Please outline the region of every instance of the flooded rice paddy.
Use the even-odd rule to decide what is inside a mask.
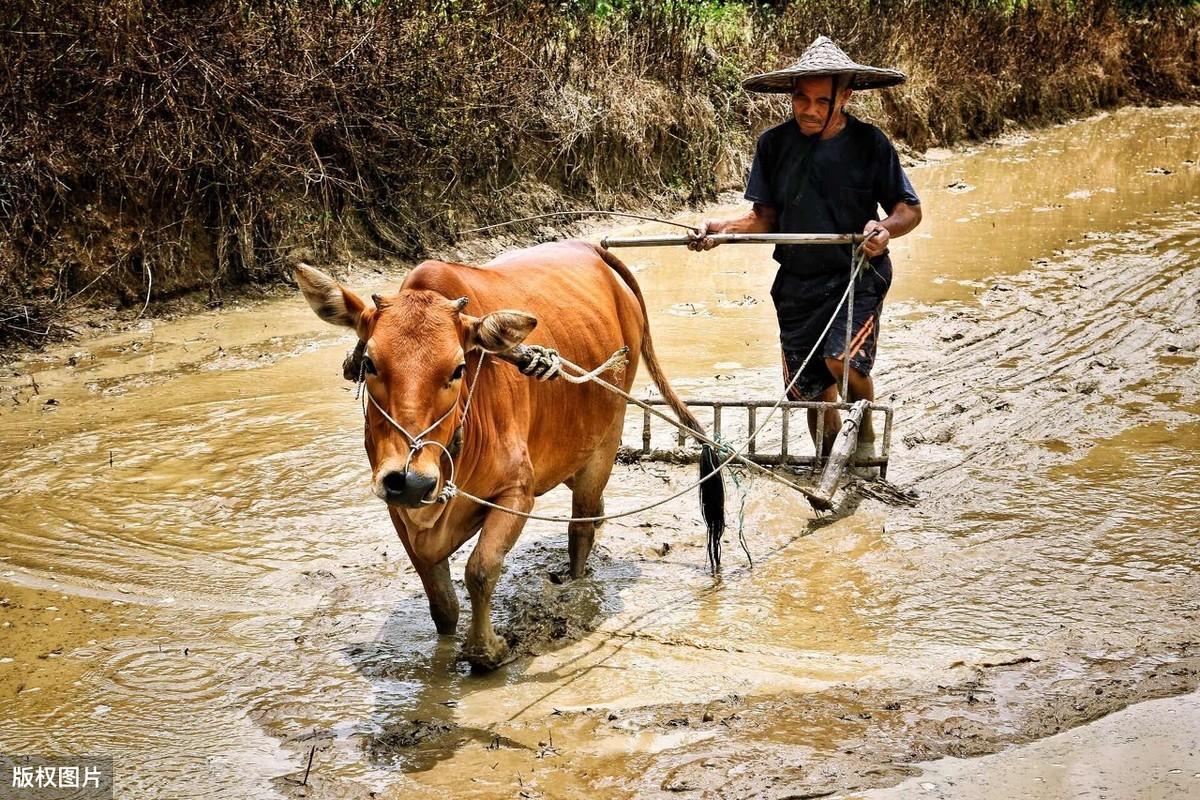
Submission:
[[[530,522],[500,581],[496,615],[526,655],[493,674],[473,675],[457,658],[457,643],[435,636],[423,592],[380,503],[369,494],[359,409],[339,370],[348,339],[318,321],[298,294],[85,339],[5,367],[0,395],[0,753],[112,755],[118,797],[697,797],[854,796],[882,786],[939,796],[960,765],[930,760],[1021,753],[1045,766],[1067,757],[1048,738],[1147,699],[1181,696],[1200,684],[1200,373],[1200,108],[1132,109],[930,159],[910,172],[926,210],[922,227],[893,245],[896,280],[886,308],[876,381],[882,399],[897,406],[891,480],[920,494],[911,510],[848,496],[838,514],[817,519],[802,498],[748,474],[729,486],[754,567],[729,534],[721,580],[707,575],[702,528],[691,498],[603,527],[587,580],[558,584],[567,556],[563,525]],[[619,252],[639,274],[664,370],[684,397],[774,398],[780,386],[768,247],[725,247],[704,255],[664,249]],[[691,480],[692,470],[649,464],[617,467],[606,497],[609,512],[632,508]],[[1144,705],[1148,737],[1184,736],[1163,714],[1196,720],[1195,697]],[[1164,798],[1200,794],[1200,780],[1184,749],[1154,763],[1171,776]],[[1020,785],[1025,796],[1060,797],[1045,768]],[[569,512],[569,496],[560,489],[539,500],[539,511]],[[983,758],[961,768],[1020,778]],[[357,289],[394,287],[397,275],[371,275]],[[451,565],[460,579],[467,549]]]

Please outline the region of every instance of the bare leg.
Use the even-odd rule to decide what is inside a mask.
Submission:
[[[828,409],[824,412],[825,416],[822,442],[818,444],[817,439],[817,421],[819,412],[811,408],[808,412],[808,423],[811,437],[819,451],[820,458],[823,459],[829,455],[837,436],[841,424],[840,415],[836,409]],[[836,386],[829,386],[818,396],[818,400],[829,402],[835,402],[838,398],[838,391]]]
[[[503,560],[518,538],[525,524],[524,518],[493,509],[486,517],[477,543],[466,565],[465,580],[472,606],[472,615],[469,632],[463,648],[465,655],[474,667],[485,670],[494,669],[504,663],[508,653],[507,643],[495,633],[490,619],[492,595],[503,565]],[[533,497],[526,491],[516,491],[498,496],[495,503],[524,512],[533,508]]]
[[[873,382],[870,376],[864,375],[851,366],[849,377],[849,397],[846,402],[853,402],[864,399],[874,403],[875,393]],[[874,441],[875,437],[872,420],[872,414],[864,414],[859,434],[859,441],[866,442]],[[836,358],[825,358],[826,365],[837,382],[839,392],[843,375],[843,361]]]

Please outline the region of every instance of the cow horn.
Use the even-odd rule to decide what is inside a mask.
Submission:
[[[467,305],[469,301],[468,297],[464,296],[452,301],[452,305],[455,312],[461,312]]]

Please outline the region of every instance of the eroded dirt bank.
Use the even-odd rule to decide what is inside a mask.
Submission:
[[[1200,117],[1194,108],[1123,112],[936,161],[914,171],[928,223],[896,246],[897,277],[885,324],[878,385],[898,409],[892,480],[921,494],[912,510],[849,497],[839,514],[817,520],[802,501],[743,475],[745,536],[756,565],[750,570],[731,533],[721,582],[705,574],[702,528],[690,502],[605,526],[589,580],[560,585],[566,536],[557,524],[530,524],[501,581],[497,615],[528,655],[490,676],[472,676],[456,660],[456,644],[433,636],[422,593],[381,509],[367,494],[357,406],[337,374],[347,342],[294,299],[160,323],[16,363],[1,385],[0,692],[9,711],[0,722],[0,750],[106,752],[116,757],[120,796],[306,797],[817,797],[892,785],[919,773],[923,759],[986,754],[1084,724],[1137,701],[1186,693],[1200,684],[1197,529],[1200,386],[1196,244],[1200,244]],[[657,250],[628,253],[645,289],[664,365],[683,395],[772,396],[778,386],[767,252],[724,247],[704,256]],[[690,479],[690,471],[647,464],[619,468],[609,489],[608,510],[628,508]],[[538,508],[564,512],[568,499],[556,490]]]
[[[888,93],[863,92],[854,101],[893,138],[918,150],[996,135],[1015,124],[1038,126],[1132,103],[1196,102],[1200,77],[1199,13],[1178,0],[1053,0],[893,3],[866,15],[858,4],[817,1],[778,3],[695,1],[529,3],[448,0],[336,5],[283,2],[187,5],[141,0],[84,0],[66,5],[17,0],[0,6],[0,165],[0,339],[38,343],[58,333],[77,302],[113,302],[137,309],[193,290],[220,297],[226,288],[285,279],[294,258],[333,258],[344,253],[414,257],[440,250],[474,227],[552,209],[661,204],[672,209],[712,199],[720,188],[742,182],[756,132],[787,113],[786,102],[741,91],[742,78],[793,62],[819,31],[831,37],[862,63],[896,67],[911,79]],[[538,226],[520,229],[527,242]]]

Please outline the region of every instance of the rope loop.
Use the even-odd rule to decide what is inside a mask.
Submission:
[[[446,480],[442,488],[433,502],[442,504],[446,504],[458,494],[458,489],[453,480]]]
[[[521,373],[540,381],[547,381],[560,375],[563,363],[562,357],[557,350],[538,345],[526,345],[526,351],[530,357],[528,363],[518,368]]]
[[[487,352],[481,351],[472,380],[469,385],[459,424],[452,436],[451,443],[455,448],[455,452],[436,440],[425,440],[425,436],[433,431],[453,413],[457,406],[457,401],[450,406],[444,414],[415,436],[383,409],[365,386],[365,360],[360,360],[355,400],[361,399],[363,414],[366,420],[368,402],[397,430],[404,436],[409,445],[409,452],[403,470],[408,472],[413,460],[419,451],[426,447],[437,447],[450,463],[450,477],[444,482],[443,487],[433,499],[420,501],[422,505],[446,504],[459,492],[455,484],[456,472],[456,457],[460,448],[456,443],[465,427],[480,374]]]

